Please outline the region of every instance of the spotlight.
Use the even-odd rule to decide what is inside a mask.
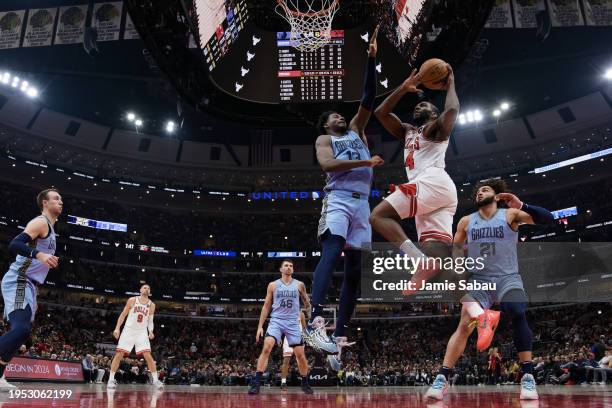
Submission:
[[[5,71],[2,77],[2,83],[7,84],[9,83],[11,77],[10,73],[6,72]]]
[[[136,126],[137,127],[143,126],[142,125],[143,123],[141,119],[136,119],[134,122]]]
[[[497,109],[493,111],[493,116],[498,117],[501,115],[501,110]]]
[[[26,92],[26,95],[31,98],[36,98],[38,95],[38,91],[37,89],[33,87],[29,87]]]
[[[604,78],[610,80],[612,80],[612,68],[608,68],[610,69],[607,69],[604,75]]]
[[[166,124],[166,128],[165,128],[167,133],[173,133],[175,130],[175,123],[172,121],[168,121]]]
[[[467,121],[470,123],[474,122],[474,113],[472,111],[468,111],[466,115],[467,117]]]
[[[482,121],[483,117],[480,111],[479,110],[475,110],[474,114],[474,118],[476,122],[478,122]]]
[[[508,102],[502,102],[500,106],[501,110],[508,110],[510,106]]]
[[[459,123],[462,125],[464,125],[466,122],[465,114],[460,114],[458,118],[459,119]]]
[[[22,81],[21,86],[21,91],[25,91],[24,92],[28,89],[28,85],[29,85],[28,81],[24,81],[26,80]]]
[[[127,112],[127,117],[128,121],[132,122],[133,121],[135,120],[135,114],[131,112],[129,112],[128,114]]]

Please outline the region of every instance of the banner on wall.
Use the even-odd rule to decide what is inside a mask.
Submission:
[[[127,40],[132,39],[138,39],[140,38],[138,33],[130,16],[129,13],[126,13],[126,19],[125,28],[124,32],[123,39]]]
[[[512,13],[510,2],[510,0],[496,0],[495,4],[493,8],[485,25],[485,28],[513,28]]]
[[[6,367],[5,374],[7,379],[20,380],[56,381],[75,382],[80,382],[84,381],[83,370],[80,362],[74,362],[36,358],[14,357]]]
[[[98,42],[119,40],[122,10],[123,2],[108,2],[106,3],[98,3],[94,5],[92,20],[92,26],[96,28],[98,36],[97,40]]]
[[[584,25],[584,21],[580,7],[579,0],[547,0],[548,4],[551,21],[553,27],[561,27],[580,26]]]
[[[68,44],[83,43],[84,29],[87,16],[88,6],[86,5],[79,5],[77,6],[72,6],[60,7],[59,15],[54,44]]]
[[[612,0],[583,0],[583,4],[585,16],[586,24],[590,26],[607,26],[612,25]]]
[[[40,9],[30,9],[26,31],[23,43],[23,47],[30,47],[47,46],[51,45],[55,20],[57,12],[57,8],[42,8]]]
[[[20,45],[22,28],[25,14],[25,10],[12,11],[0,12],[0,49],[18,48]]]
[[[512,4],[514,12],[514,17],[516,28],[537,28],[536,14],[538,10],[545,7],[544,0],[513,0]]]

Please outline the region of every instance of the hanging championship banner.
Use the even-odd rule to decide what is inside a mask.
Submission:
[[[512,28],[513,26],[511,5],[510,4],[510,0],[496,0],[495,4],[493,8],[485,25],[485,28]]]
[[[16,11],[12,11],[0,12],[0,49],[18,48],[20,46],[21,34],[25,12],[25,10],[18,10]]]
[[[587,25],[594,26],[608,26],[612,25],[612,0],[583,0],[583,4],[586,22]]]
[[[138,39],[140,38],[138,33],[129,14],[130,13],[126,13],[126,19],[125,28],[124,32],[123,39],[127,40],[130,39]]]
[[[83,41],[85,22],[86,19],[88,6],[86,5],[74,6],[60,7],[59,17],[55,37],[54,44],[69,44],[82,43]]]
[[[579,26],[584,25],[584,21],[580,7],[579,0],[547,0],[552,24],[553,27],[560,27]]]
[[[119,39],[122,8],[122,2],[110,2],[106,3],[99,3],[94,5],[92,21],[92,26],[96,28],[98,36],[97,39],[98,42],[105,41],[113,41]]]
[[[28,47],[47,46],[51,44],[55,19],[57,12],[57,8],[44,8],[40,9],[29,9],[29,16],[23,43],[23,47]]]
[[[542,9],[545,7],[544,0],[513,0],[513,5],[516,28],[537,28],[536,14],[538,9]]]

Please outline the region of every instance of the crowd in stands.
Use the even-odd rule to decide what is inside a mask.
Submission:
[[[446,344],[458,321],[458,315],[403,320],[354,321],[351,337],[357,344],[343,350],[344,367],[337,375],[338,384],[347,386],[414,385],[431,383],[442,361]],[[256,322],[246,320],[200,320],[157,317],[156,322],[156,337],[152,344],[161,377],[168,384],[245,385],[253,373],[261,345],[255,343]],[[528,318],[534,333],[534,358],[535,374],[539,383],[567,384],[605,381],[611,367],[610,352],[612,348],[612,308],[610,304],[586,303],[567,306],[536,307],[528,311]],[[111,331],[118,315],[102,309],[67,309],[63,306],[42,305],[38,312],[32,337],[18,352],[27,356],[81,361],[86,369],[86,380],[93,382],[106,381],[111,357],[114,353]],[[480,384],[513,383],[519,381],[517,360],[508,323],[503,317],[490,353],[476,353],[474,336],[469,342],[465,353],[457,364],[452,379],[452,384]],[[116,378],[122,383],[147,382],[149,375],[143,359],[125,357]],[[281,354],[278,348],[271,358],[266,381],[276,383],[280,369]],[[324,365],[310,349],[307,354],[312,367]],[[297,370],[293,361],[289,380],[297,378]],[[499,363],[491,368],[491,359]]]

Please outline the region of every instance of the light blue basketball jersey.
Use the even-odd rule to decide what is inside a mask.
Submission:
[[[467,229],[468,253],[469,257],[475,259],[479,257],[483,259],[484,268],[470,270],[474,275],[493,276],[504,276],[518,274],[517,244],[518,240],[518,232],[513,230],[508,226],[506,215],[508,210],[499,208],[490,220],[486,220],[477,212],[471,214],[469,223]]]
[[[325,191],[340,190],[362,194],[368,196],[370,193],[373,175],[373,170],[369,167],[360,167],[349,170],[334,172],[327,172],[327,177]],[[331,143],[335,159],[342,160],[367,160],[371,158],[370,153],[368,148],[356,132],[349,130],[344,136],[331,136]]]
[[[42,284],[45,280],[49,271],[49,267],[45,264],[37,260],[19,255],[17,255],[15,261],[11,264],[7,275],[11,275],[15,280],[19,277],[26,277],[30,280],[37,283]],[[47,254],[54,255],[56,250],[56,236],[52,225],[47,218],[42,215],[36,218],[45,218],[48,224],[49,230],[48,236],[44,238],[38,238],[29,245],[34,247],[39,251]]]
[[[300,306],[299,283],[301,282],[293,278],[289,284],[285,284],[281,279],[275,280],[275,287],[273,293],[273,300],[272,311],[270,316],[272,320],[276,319],[285,320],[289,320],[295,322],[299,321],[300,313]]]

